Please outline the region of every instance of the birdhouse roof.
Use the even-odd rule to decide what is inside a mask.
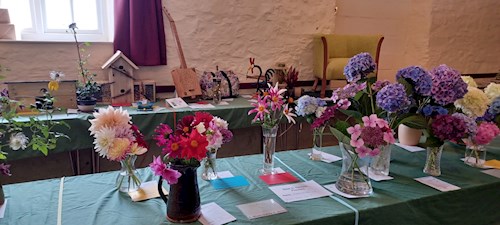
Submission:
[[[117,50],[115,54],[110,58],[107,61],[101,68],[104,69],[106,69],[110,67],[114,62],[120,58],[124,59],[125,61],[135,69],[139,69],[139,67],[134,63],[126,56],[119,50]]]

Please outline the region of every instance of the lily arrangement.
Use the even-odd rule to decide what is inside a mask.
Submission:
[[[288,123],[295,123],[295,119],[296,115],[293,111],[293,108],[286,104],[285,103],[283,95],[287,89],[279,89],[277,82],[275,86],[268,84],[268,90],[262,95],[257,96],[257,102],[250,104],[256,108],[249,111],[247,115],[256,114],[252,122],[253,123],[259,124],[264,127],[269,128],[275,127],[282,119],[284,117],[287,119]]]

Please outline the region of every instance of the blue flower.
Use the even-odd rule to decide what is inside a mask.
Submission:
[[[424,106],[422,110],[422,114],[427,117],[432,115],[433,111],[433,107],[429,105],[425,105],[427,106]]]
[[[492,115],[495,116],[499,114],[500,114],[500,97],[496,97],[491,104],[488,109],[487,112]]]
[[[392,113],[402,111],[408,107],[411,103],[409,99],[406,95],[405,89],[403,85],[398,83],[390,84],[384,87],[377,93],[376,98],[376,102],[377,106],[388,112]]]
[[[367,75],[372,72],[376,69],[376,65],[371,55],[370,54],[365,52],[366,53],[361,53],[354,56],[354,57],[350,58],[347,64],[344,69],[344,73],[346,77],[348,82],[355,82],[362,79],[366,78]]]
[[[306,95],[304,95],[297,100],[297,104],[295,108],[296,111],[298,116],[307,116],[315,113],[318,107],[327,105],[326,104],[324,100]]]
[[[432,76],[426,71],[422,68],[418,66],[409,66],[411,67],[404,68],[398,71],[396,75],[396,79],[404,78],[412,84],[415,92],[423,96],[428,96],[431,94],[432,82]]]
[[[446,108],[439,106],[434,106],[433,108],[433,112],[434,111],[438,113],[438,115],[443,115],[448,114],[448,110]]]

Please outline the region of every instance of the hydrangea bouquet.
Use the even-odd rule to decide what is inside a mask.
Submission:
[[[182,174],[172,166],[181,165],[196,167],[200,166],[200,162],[205,159],[212,149],[219,149],[221,145],[230,141],[233,137],[232,133],[228,128],[228,123],[224,120],[218,117],[214,117],[210,113],[204,112],[196,112],[194,116],[190,115],[184,117],[178,121],[175,131],[171,129],[169,125],[165,124],[160,124],[155,131],[156,134],[154,138],[158,146],[162,148],[162,157],[159,156],[154,159],[150,166],[155,175],[160,176],[170,184],[176,184]]]
[[[90,134],[94,136],[95,151],[101,156],[113,161],[119,161],[122,167],[116,183],[118,189],[123,192],[128,192],[137,190],[141,183],[140,179],[134,165],[137,155],[141,155],[147,152],[147,145],[138,127],[132,124],[131,119],[127,111],[120,108],[116,109],[109,105],[108,108],[101,108],[93,114],[95,118],[90,120],[91,126],[89,129]]]

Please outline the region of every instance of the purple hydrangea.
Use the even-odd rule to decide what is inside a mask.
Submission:
[[[432,87],[431,91],[433,100],[438,104],[443,105],[447,105],[454,102],[458,99],[462,98],[467,92],[467,84],[461,79],[461,75],[458,71],[451,68],[445,65],[441,65],[431,70],[432,80]]]
[[[462,113],[456,113],[452,114],[453,117],[458,118],[464,121],[466,128],[466,133],[471,136],[475,135],[477,131],[477,125],[476,121],[472,118]]]
[[[432,76],[427,71],[422,68],[418,66],[409,66],[411,67],[404,68],[398,71],[396,75],[396,79],[404,78],[405,79],[410,82],[413,86],[414,91],[418,94],[424,96],[428,96],[431,94],[432,82]]]
[[[339,100],[351,98],[355,96],[357,92],[364,90],[366,87],[366,82],[364,82],[359,84],[357,83],[350,83],[346,85],[341,89],[342,88],[337,88],[337,89],[333,91],[332,95],[331,99],[332,97],[333,102],[337,102]]]
[[[466,126],[464,121],[458,118],[454,117],[450,115],[437,115],[433,121],[431,126],[433,135],[443,141],[447,140],[452,141],[458,142],[460,140],[465,137],[466,131]]]
[[[441,106],[437,106],[427,105],[423,107],[422,112],[423,115],[429,117],[427,116],[438,115],[443,115],[448,114],[448,110],[445,108]]]
[[[344,73],[346,77],[348,82],[355,82],[362,79],[366,78],[367,75],[372,72],[376,70],[376,65],[372,57],[369,53],[364,52],[356,55],[354,57],[350,58],[347,64],[344,69]]]
[[[376,98],[376,102],[377,106],[388,112],[392,113],[396,112],[401,111],[407,108],[411,103],[409,99],[406,94],[405,89],[403,85],[398,83],[390,84],[384,87],[377,93]]]
[[[382,81],[378,80],[376,82],[372,84],[371,89],[376,92],[380,91],[382,88],[390,84],[391,83],[387,80]]]

